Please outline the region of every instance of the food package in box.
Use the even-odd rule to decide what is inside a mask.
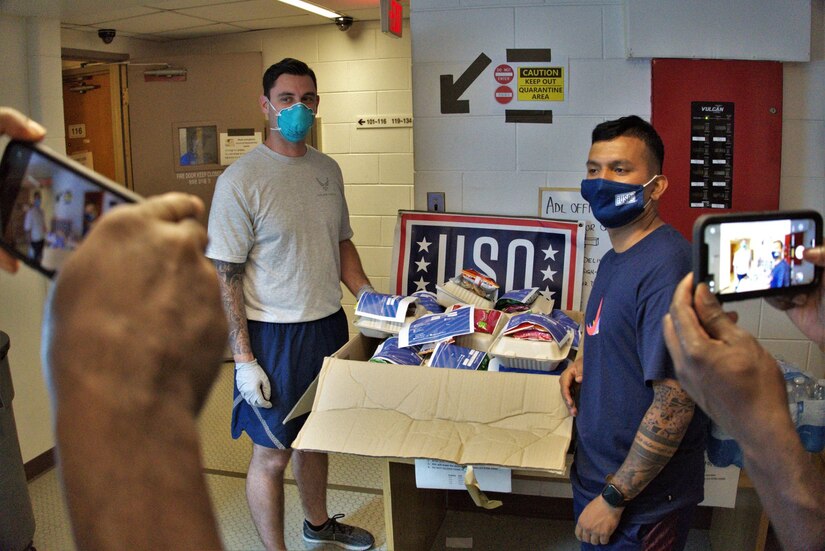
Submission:
[[[447,281],[442,285],[436,285],[438,303],[444,307],[448,307],[457,304],[467,304],[477,306],[481,308],[490,309],[494,308],[494,302],[486,299],[470,291],[451,281]]]
[[[512,315],[506,325],[497,336],[489,350],[489,355],[496,359],[496,364],[502,364],[514,369],[547,372],[552,371],[563,361],[568,357],[573,343],[573,334],[571,330],[562,326],[548,316],[533,312]],[[527,324],[540,325],[549,335],[549,340],[534,340],[512,337],[514,331]]]
[[[398,295],[390,295],[372,292],[363,293],[356,306],[354,325],[359,328],[360,332],[368,337],[383,338],[398,334],[404,325],[409,323],[424,314],[426,310],[419,305],[417,297],[412,296],[406,297]]]
[[[499,286],[494,280],[472,269],[464,269],[459,275],[449,280],[442,285],[437,285],[437,299],[440,305],[447,307],[456,304],[468,304],[487,309],[493,309],[498,295]]]

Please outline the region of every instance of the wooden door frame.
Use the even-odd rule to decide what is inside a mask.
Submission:
[[[112,126],[113,146],[115,150],[114,160],[115,168],[115,180],[129,189],[134,189],[131,154],[130,131],[130,124],[128,104],[128,85],[127,72],[128,54],[117,54],[62,48],[62,60],[84,61],[84,65],[78,68],[64,69],[62,73],[63,79],[74,77],[108,74],[110,83],[112,115]]]

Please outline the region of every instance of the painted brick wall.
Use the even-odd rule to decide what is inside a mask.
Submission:
[[[447,211],[536,216],[540,186],[579,187],[593,126],[603,121],[632,113],[650,119],[650,58],[626,58],[625,11],[621,0],[549,0],[542,2],[511,0],[417,0],[411,4],[413,96],[415,117],[415,208],[425,209],[427,191],[445,191]],[[825,166],[821,152],[825,149],[825,57],[823,53],[823,0],[812,2],[811,62],[785,63],[781,208],[825,208]],[[505,124],[502,107],[493,100],[495,84],[491,73],[508,48],[551,48],[553,65],[565,66],[567,88],[564,102],[552,103],[553,124]],[[817,347],[807,341],[782,314],[759,299],[736,304],[742,325],[756,335],[773,352],[819,377],[825,376],[825,359]],[[442,114],[440,107],[440,75],[451,74],[457,79],[483,51],[493,61],[460,98],[470,101],[470,114]],[[749,57],[735,37],[721,41],[720,59]],[[776,5],[757,1],[751,24],[757,34],[756,20],[769,18]],[[735,9],[734,2],[723,1],[714,5],[719,9]],[[514,102],[508,107],[529,108],[528,102]],[[785,52],[779,49],[767,58],[781,59]],[[686,44],[674,44],[669,50],[685,49]]]

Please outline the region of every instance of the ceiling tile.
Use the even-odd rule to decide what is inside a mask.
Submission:
[[[153,14],[114,21],[104,21],[101,25],[110,26],[118,30],[122,30],[128,32],[147,34],[183,29],[193,27],[203,26],[211,22],[203,19],[180,14],[175,12],[170,11],[168,12],[157,12]]]
[[[233,22],[233,24],[247,28],[251,30],[261,30],[273,28],[295,27],[300,26],[320,25],[331,22],[330,20],[314,14],[305,13],[307,14],[286,17],[282,17],[263,19],[253,19]]]
[[[222,23],[207,25],[198,27],[194,27],[158,33],[154,35],[162,38],[179,39],[187,39],[205,36],[213,36],[217,35],[244,32],[245,29],[235,26]]]
[[[215,21],[228,22],[244,20],[303,15],[305,11],[282,3],[275,0],[248,0],[240,2],[228,4],[179,10],[180,13],[201,17]]]
[[[133,6],[124,8],[100,11],[95,13],[76,14],[70,13],[62,18],[62,22],[79,25],[94,25],[106,21],[112,21],[155,13],[159,13],[159,10],[142,6]]]
[[[149,0],[144,3],[146,6],[169,10],[174,10],[201,6],[229,4],[229,3],[242,1],[244,0],[233,0],[229,1],[225,0]]]

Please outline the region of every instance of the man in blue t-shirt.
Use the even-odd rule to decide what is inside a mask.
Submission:
[[[770,288],[780,288],[790,286],[790,267],[785,257],[785,247],[783,241],[773,241],[771,255],[774,263],[770,275]]]
[[[690,244],[672,227],[659,218],[657,206],[669,184],[661,173],[664,155],[663,141],[650,124],[635,115],[603,123],[594,128],[587,164],[587,177],[581,184],[582,196],[588,201],[597,220],[606,227],[613,247],[601,260],[586,310],[583,355],[560,376],[561,393],[572,415],[576,416],[577,445],[571,479],[573,487],[577,537],[583,550],[591,548],[633,550],[679,550],[684,547],[696,505],[703,500],[705,438],[708,420],[678,383],[663,337],[662,322],[677,284],[690,269]]]

